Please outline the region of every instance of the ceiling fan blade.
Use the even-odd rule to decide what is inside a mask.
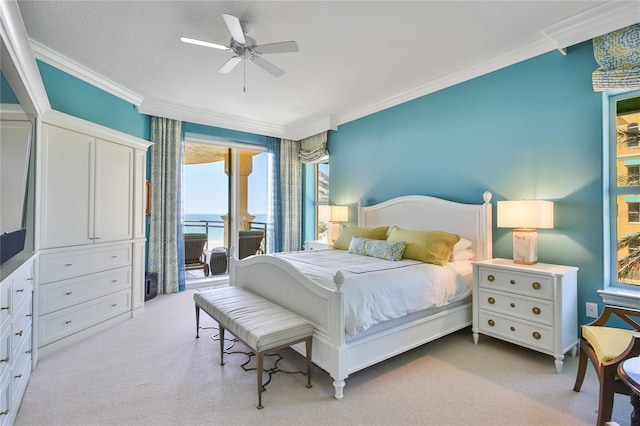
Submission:
[[[183,42],[196,45],[213,48],[221,50],[231,50],[229,47],[214,43],[204,41],[190,38],[186,37],[182,37],[179,39]]]
[[[273,64],[267,61],[259,56],[254,55],[250,57],[251,61],[272,75],[277,78],[282,76],[285,72]]]
[[[299,52],[299,47],[295,41],[287,41],[285,42],[280,42],[260,45],[255,47],[254,51],[259,54],[284,53],[295,52]]]
[[[218,70],[219,73],[229,73],[241,60],[242,59],[238,56],[233,56],[221,67]]]
[[[244,33],[239,19],[235,16],[226,14],[221,14],[231,34],[233,39],[238,43],[242,45],[246,44]]]

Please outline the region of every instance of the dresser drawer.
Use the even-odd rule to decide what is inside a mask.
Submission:
[[[82,277],[47,284],[39,286],[39,296],[38,298],[39,314],[43,315],[110,294],[121,290],[125,290],[131,288],[131,267],[126,267]]]
[[[479,305],[480,309],[504,314],[504,315],[517,317],[521,319],[528,320],[551,326],[554,324],[553,309],[553,302],[548,300],[532,298],[511,293],[494,291],[481,288],[479,292]]]
[[[33,276],[32,265],[29,261],[28,265],[23,266],[13,275],[12,294],[13,294],[12,301],[12,305],[14,309],[26,299],[31,299],[31,292],[33,288]]]
[[[20,346],[11,368],[11,382],[13,406],[18,407],[31,373],[31,333],[27,334],[28,339],[24,340],[22,345]]]
[[[518,319],[491,312],[480,310],[479,315],[479,328],[480,332],[512,342],[547,352],[552,352],[554,348],[553,335],[553,328],[539,324],[532,323]]]
[[[25,303],[21,306],[19,311],[14,313],[11,330],[12,348],[14,350],[20,346],[30,333],[32,321],[32,303]],[[15,359],[15,352],[14,357]]]
[[[480,287],[491,289],[507,291],[533,297],[553,300],[553,281],[551,276],[520,273],[511,271],[505,271],[494,268],[481,267],[479,270],[479,283]]]
[[[5,426],[3,425],[8,424],[7,420],[14,414],[11,411],[12,404],[11,401],[12,400],[10,370],[6,368],[4,372],[0,377],[0,425]]]
[[[132,251],[131,243],[124,245],[116,245],[112,246],[84,248],[75,250],[67,250],[60,252],[51,252],[40,255],[40,284],[53,282],[98,272],[131,265]]]
[[[131,289],[122,291],[75,306],[39,317],[38,328],[38,338],[39,346],[43,346],[104,321],[131,310]]]
[[[0,324],[4,323],[5,320],[12,314],[11,310],[12,292],[12,282],[11,277],[2,281],[0,288]]]
[[[11,327],[6,327],[2,332],[0,336],[0,375],[4,373],[4,372],[10,364],[12,360],[11,349],[12,351],[11,340]]]

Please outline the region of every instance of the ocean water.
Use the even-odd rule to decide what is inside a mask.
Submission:
[[[185,222],[184,232],[187,233],[208,233],[209,248],[223,246],[224,236],[223,220],[222,219],[223,213],[219,214],[210,214],[188,213],[184,213],[184,222],[196,220],[204,221],[205,220],[216,222],[209,222],[208,230],[205,224],[195,226]],[[254,222],[266,223],[266,214],[254,214],[255,217]]]

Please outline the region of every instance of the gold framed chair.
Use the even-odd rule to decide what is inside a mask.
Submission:
[[[640,310],[609,306],[605,306],[603,312],[596,320],[589,324],[581,327],[579,344],[580,354],[576,380],[573,390],[579,392],[582,386],[587,366],[587,359],[591,361],[599,380],[599,401],[597,425],[602,426],[611,420],[614,398],[615,393],[630,395],[632,391],[617,377],[617,368],[620,363],[629,358],[640,355]],[[629,329],[621,328],[607,325],[612,318],[617,318],[632,328]]]

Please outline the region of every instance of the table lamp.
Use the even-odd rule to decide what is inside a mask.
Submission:
[[[348,221],[348,206],[322,205],[318,207],[318,220],[324,222],[328,222],[327,227],[327,237],[329,244],[333,244],[337,238],[340,230],[339,226],[339,222],[344,222]]]
[[[520,200],[516,201],[497,201],[497,227],[515,228],[513,231],[513,259],[514,263],[531,265],[537,263],[537,229],[552,229],[554,225],[553,214],[553,202],[540,200]]]

